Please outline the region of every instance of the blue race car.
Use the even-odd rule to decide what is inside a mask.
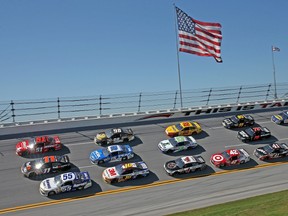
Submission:
[[[278,114],[279,115],[274,115],[271,117],[271,121],[277,124],[283,124],[288,123],[288,111],[286,111],[288,110],[284,111]]]
[[[39,190],[41,195],[45,196],[49,196],[64,192],[68,192],[78,190],[82,190],[88,188],[92,186],[92,182],[89,174],[86,170],[85,172],[70,172],[58,175],[54,177],[45,179],[40,183],[40,187]]]
[[[92,152],[91,151],[90,158],[91,163],[96,164],[101,164],[107,162],[123,161],[134,157],[134,153],[132,148],[128,145],[112,145],[104,149],[99,149]]]

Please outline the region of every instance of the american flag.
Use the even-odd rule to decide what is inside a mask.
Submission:
[[[221,55],[221,39],[222,41],[221,24],[217,23],[204,22],[196,20],[189,16],[184,12],[180,9],[176,7],[176,11],[178,24],[179,44],[180,44],[179,51],[197,55],[200,56],[210,56],[214,57],[216,61],[220,63],[222,62]]]
[[[280,48],[273,46],[272,47],[272,51],[280,51]]]

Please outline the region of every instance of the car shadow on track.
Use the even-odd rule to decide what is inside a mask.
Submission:
[[[278,140],[275,136],[271,135],[270,137],[265,139],[254,141],[242,142],[250,145],[263,144],[267,144],[277,142]]]
[[[150,169],[150,172],[148,176],[143,177],[139,177],[135,179],[130,180],[123,182],[121,182],[113,183],[113,186],[119,187],[136,186],[140,186],[150,184],[154,182],[159,181],[159,179],[157,175],[153,172]]]
[[[202,153],[206,151],[204,147],[200,145],[199,144],[196,148],[183,151],[172,153],[166,153],[167,155],[172,156],[180,156],[178,157],[183,156],[196,155],[200,155]]]
[[[199,134],[192,135],[196,140],[201,139],[203,139],[209,136],[209,134],[205,131],[203,131]]]
[[[30,154],[21,156],[24,158],[31,159],[37,158],[41,158],[45,156],[49,156],[60,155],[69,154],[71,153],[69,148],[68,147],[64,145],[61,150],[57,151],[51,151],[43,153],[37,154]]]
[[[78,190],[71,192],[62,193],[47,197],[50,199],[55,200],[67,199],[66,198],[74,199],[86,197],[92,196],[100,192],[102,192],[100,185],[93,180],[91,180],[92,182],[92,186],[86,189],[82,190]]]
[[[237,165],[225,166],[218,169],[223,170],[233,170],[238,169],[236,170],[244,169],[248,169],[256,166],[259,165],[255,160],[251,158],[249,162],[242,164]]]
[[[211,174],[215,173],[215,171],[211,166],[207,165],[206,169],[202,170],[189,173],[185,174],[179,174],[172,176],[174,178],[181,179],[198,178],[211,175]]]
[[[277,163],[281,162],[286,163],[288,162],[288,156],[284,157],[272,159],[262,161],[264,162],[271,163]]]
[[[80,172],[80,170],[77,166],[72,163],[71,164],[71,168],[69,169],[57,172],[45,174],[39,175],[34,176],[29,178],[30,180],[37,181],[41,181],[45,179],[54,177],[61,174],[69,172]]]

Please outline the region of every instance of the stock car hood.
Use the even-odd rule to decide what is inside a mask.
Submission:
[[[226,160],[222,154],[220,153],[216,153],[215,155],[214,153],[211,157],[211,159],[210,159],[213,164],[217,164],[221,163],[226,162]]]
[[[93,160],[100,160],[105,158],[105,156],[102,149],[97,149],[99,150],[96,150],[92,152],[91,151],[90,158]]]
[[[115,167],[111,167],[109,168],[108,168],[103,171],[103,177],[106,178],[111,179],[116,177],[120,175],[119,174],[116,169]]]
[[[31,161],[27,161],[29,162],[25,162],[22,166],[21,169],[22,173],[27,173],[35,170],[34,167],[35,163],[34,165],[35,162]]]
[[[178,130],[173,124],[172,126],[168,126],[165,131],[167,135],[172,134],[174,134],[178,132]]]
[[[19,152],[24,151],[28,149],[29,141],[27,140],[19,142],[16,144],[16,152]]]
[[[261,147],[256,149],[255,148],[255,153],[256,153],[262,156],[263,155],[267,155],[267,152]]]
[[[103,140],[107,139],[107,136],[105,132],[100,132],[102,133],[98,133],[96,136],[96,139],[101,141],[102,140]]]
[[[158,145],[158,146],[162,151],[162,149],[165,150],[172,149],[173,147],[173,145],[168,141],[170,140],[165,140],[161,141]]]
[[[54,178],[50,178],[43,180],[40,185],[40,189],[41,188],[44,190],[49,190],[56,189],[57,187],[57,186],[54,181]]]
[[[230,119],[231,118],[228,118],[224,119],[222,123],[224,127],[225,126],[229,126],[234,124],[233,123]]]
[[[273,115],[271,119],[273,122],[279,122],[283,120],[283,117],[280,115]]]
[[[239,131],[238,133],[241,137],[248,138],[249,136],[244,130],[243,131]]]

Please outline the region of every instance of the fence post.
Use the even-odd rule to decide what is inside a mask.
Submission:
[[[270,92],[271,84],[269,84],[268,87],[266,95],[266,99],[265,99],[266,101],[268,97]]]
[[[140,93],[139,96],[138,108],[138,112],[140,112],[141,107],[142,93]]]
[[[58,114],[58,119],[60,119],[61,118],[60,113],[61,112],[60,109],[60,99],[58,96],[57,100],[57,104],[58,112],[57,110]]]
[[[13,123],[15,123],[15,112],[14,103],[12,99],[10,105],[11,105],[11,109],[12,115]]]
[[[174,100],[174,104],[173,109],[177,108],[176,107],[177,100],[178,90],[176,90]]]
[[[100,94],[99,101],[99,111],[101,117],[102,114],[102,97]]]
[[[236,103],[240,102],[239,101],[242,89],[242,87],[241,85],[238,93],[237,102]]]
[[[209,95],[208,96],[206,105],[208,105],[210,100],[210,98],[212,91],[212,87],[209,92]]]

